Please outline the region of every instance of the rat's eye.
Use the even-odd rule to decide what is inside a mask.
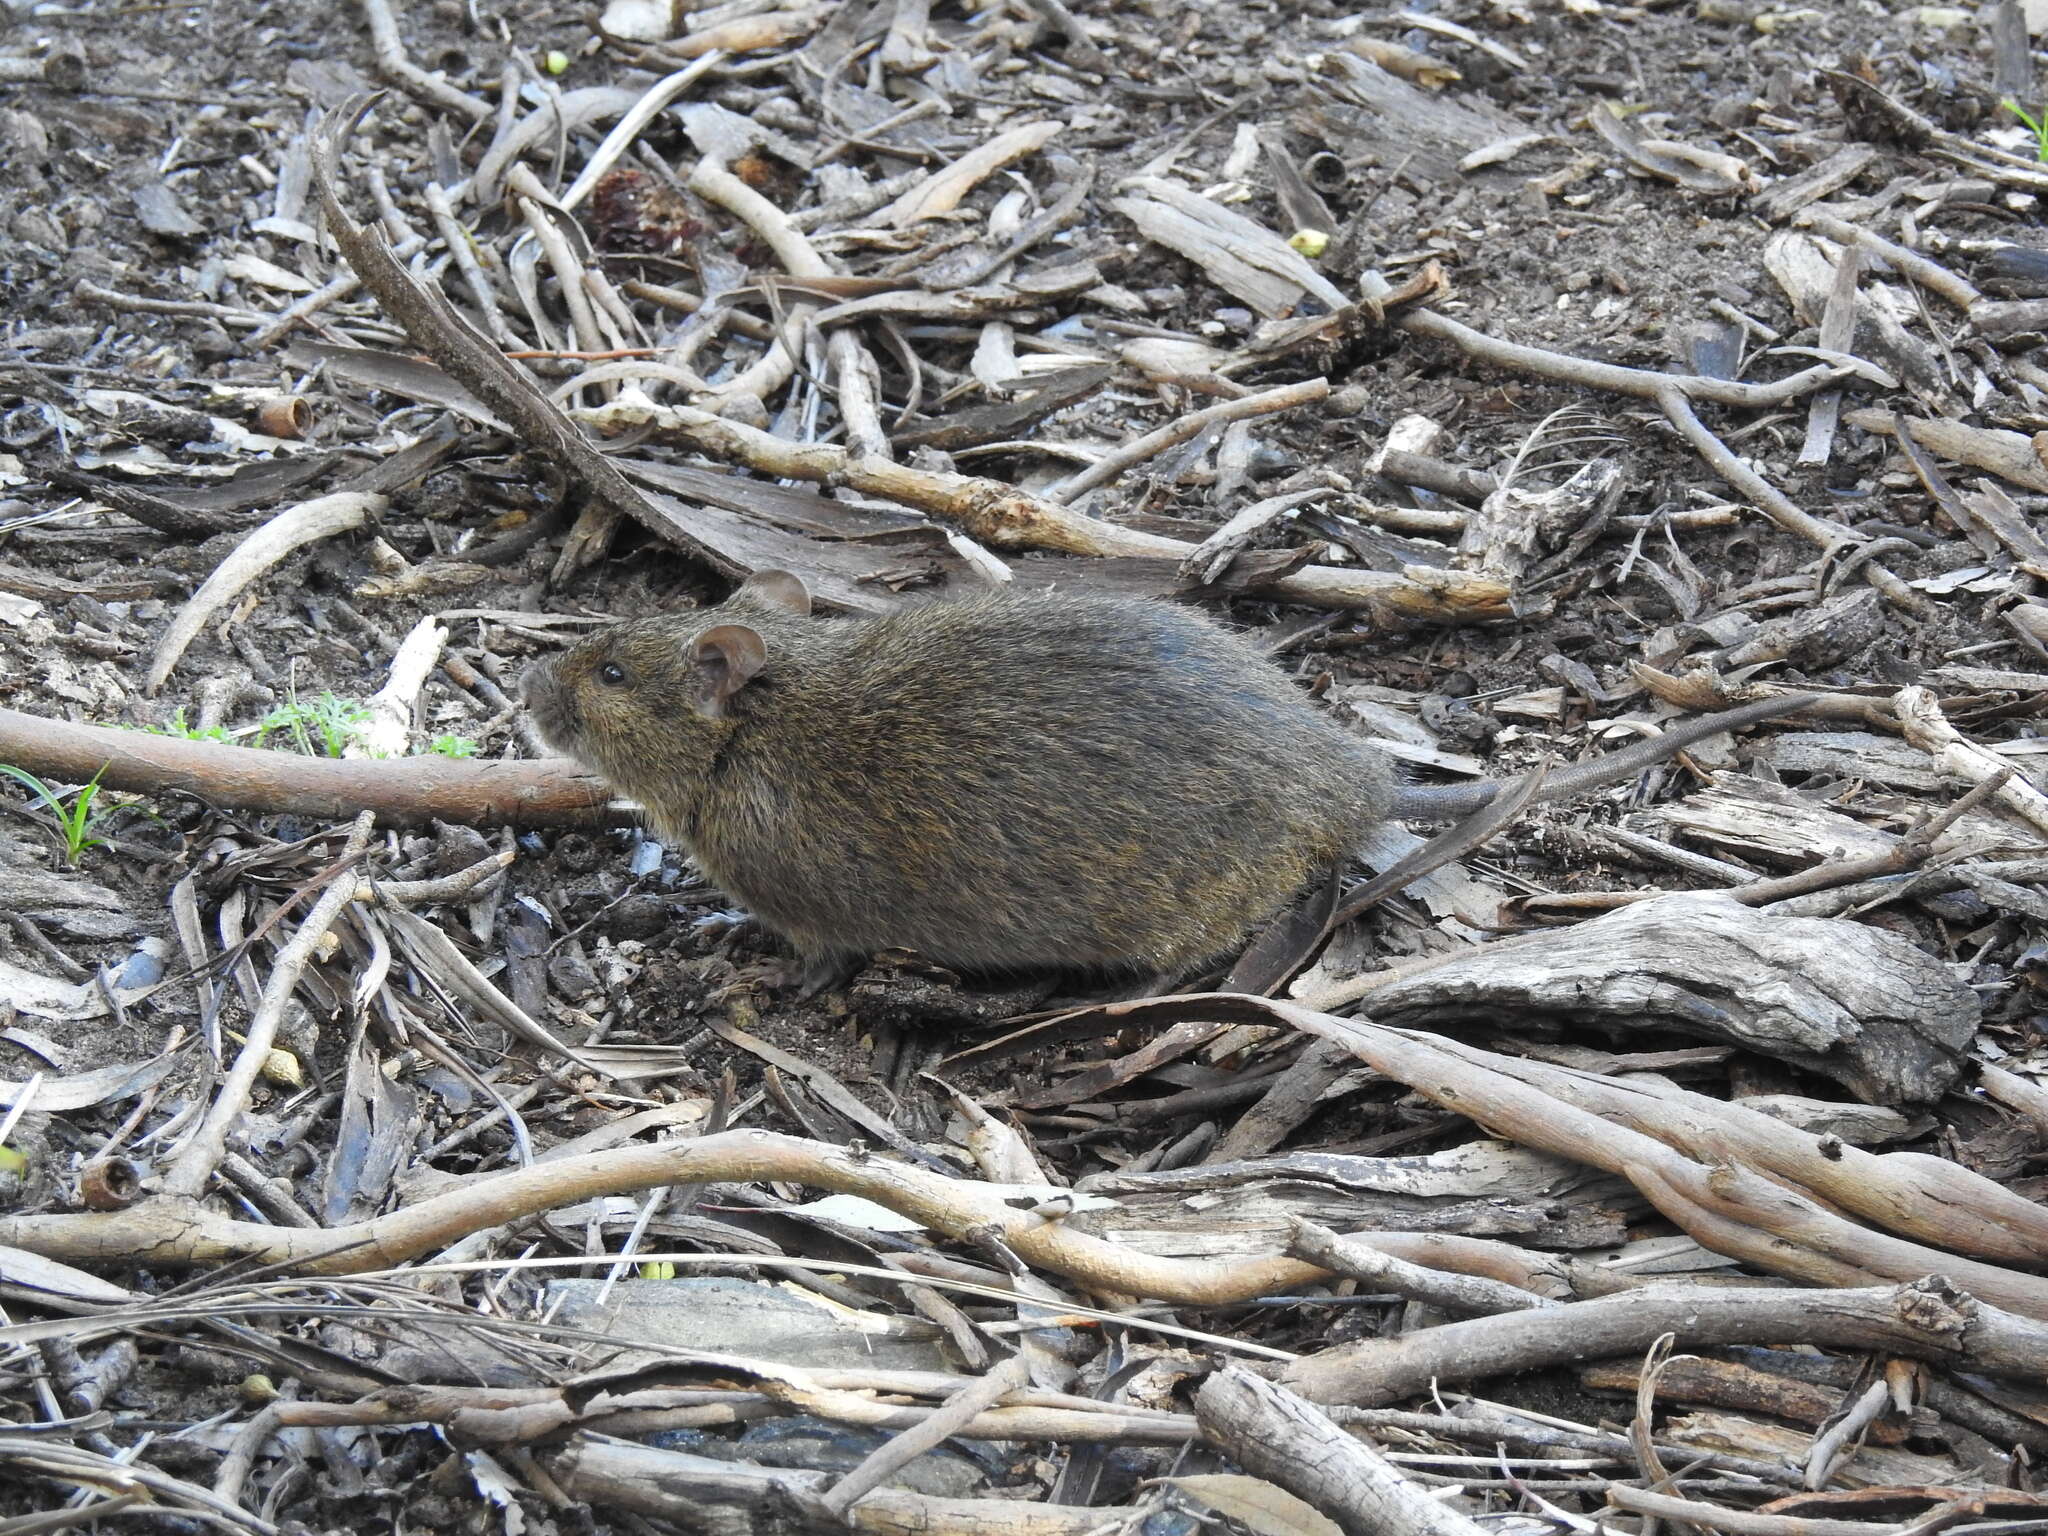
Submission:
[[[598,677],[607,686],[622,686],[627,680],[626,670],[616,662],[607,662],[598,669]]]

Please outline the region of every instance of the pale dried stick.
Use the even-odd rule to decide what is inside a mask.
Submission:
[[[502,312],[495,289],[477,257],[475,241],[471,233],[457,218],[448,192],[437,183],[428,183],[423,194],[429,213],[451,259],[469,291],[481,318],[502,350],[520,351],[526,345],[511,329]]]
[[[1083,493],[1116,477],[1129,467],[1190,440],[1214,425],[1270,414],[1328,398],[1328,378],[1319,377],[1233,399],[1183,415],[1164,426],[1128,442],[1093,465],[1044,493],[1047,499],[1064,505]]]
[[[562,208],[573,210],[632,145],[634,141],[659,114],[699,78],[723,61],[724,55],[714,50],[654,83],[622,117],[591,156],[573,184],[560,198]]]
[[[251,353],[266,349],[295,327],[328,306],[353,296],[361,286],[360,278],[352,271],[343,271],[313,292],[305,295],[280,312],[267,325],[244,340],[244,350]],[[393,248],[394,259],[407,261],[427,247],[427,237],[413,235]]]
[[[788,272],[799,279],[835,276],[835,271],[782,210],[708,156],[690,173],[688,187],[740,218],[768,244]],[[850,327],[832,331],[826,345],[839,393],[838,405],[850,443],[861,456],[889,457],[888,439],[880,419],[876,366]],[[766,397],[747,381],[776,355],[774,349],[744,376],[715,392],[722,397],[745,392]],[[789,311],[792,329],[818,312],[815,305],[796,305]]]
[[[219,1166],[231,1130],[248,1112],[254,1085],[271,1052],[282,1015],[296,989],[299,978],[345,907],[355,898],[356,882],[345,866],[363,853],[375,823],[371,813],[363,812],[356,819],[329,886],[288,943],[279,951],[259,1004],[247,1026],[243,1046],[200,1126],[192,1133],[163,1178],[164,1195],[196,1201]]]
[[[1811,228],[1838,241],[1858,247],[1881,258],[1902,274],[1945,299],[1956,307],[1966,311],[1983,296],[1972,284],[1947,268],[1872,231],[1810,207],[1793,220],[1797,225]]]
[[[1900,689],[1891,706],[1909,741],[1932,758],[1941,770],[1974,785],[2010,769],[2010,764],[1962,736],[1946,718],[1933,691],[1918,685]],[[1999,799],[2039,829],[2048,833],[2048,797],[2015,773],[1997,791]]]
[[[554,272],[581,348],[594,352],[607,350],[609,340],[601,329],[584,284],[585,267],[559,225],[542,205],[552,200],[537,178],[523,163],[514,166],[507,177],[507,190],[515,196],[518,209]]]
[[[391,661],[385,685],[367,702],[371,718],[365,730],[343,748],[343,757],[394,758],[408,755],[412,741],[412,722],[417,699],[447,640],[447,629],[432,615],[422,618],[408,634]]]
[[[145,693],[154,695],[212,614],[298,548],[355,529],[385,509],[389,499],[381,495],[341,492],[293,505],[248,535],[217,567],[167,627],[145,679]]]
[[[491,115],[491,107],[410,62],[388,0],[362,0],[364,13],[371,32],[374,56],[379,72],[422,103],[451,111],[473,124]]]
[[[886,224],[898,228],[952,211],[973,187],[1005,166],[1036,152],[1061,130],[1062,124],[1049,120],[1022,125],[989,140],[926,179],[872,217],[869,224]]]

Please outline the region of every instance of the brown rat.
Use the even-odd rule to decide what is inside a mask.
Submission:
[[[1386,756],[1325,717],[1255,649],[1192,610],[1152,601],[1077,595],[996,593],[925,603],[871,619],[814,617],[799,579],[769,571],[710,611],[627,621],[596,633],[528,673],[523,692],[545,737],[643,805],[661,835],[686,846],[712,880],[793,942],[814,981],[881,948],[904,947],[959,970],[1086,969],[1174,973],[1222,954],[1393,815],[1449,817],[1487,803],[1495,784],[1400,791]],[[1558,795],[1614,779],[1718,730],[1797,707],[1779,700],[1711,717],[1553,777]]]

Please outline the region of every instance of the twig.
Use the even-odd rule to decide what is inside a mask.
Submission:
[[[1130,441],[1065,482],[1044,492],[1047,500],[1065,505],[1092,488],[1115,478],[1130,467],[1196,437],[1216,425],[1275,413],[1328,398],[1328,379],[1319,377],[1229,400],[1184,415],[1158,429]]]
[[[144,681],[144,693],[154,695],[212,614],[297,549],[357,528],[384,511],[389,499],[380,495],[340,492],[292,506],[249,534],[217,567],[166,628]]]
[[[195,1130],[163,1177],[163,1193],[173,1199],[196,1200],[216,1171],[225,1151],[230,1130],[248,1113],[255,1083],[270,1054],[280,1021],[304,971],[344,908],[354,899],[355,885],[346,868],[365,850],[374,824],[374,816],[366,811],[357,818],[325,892],[288,943],[278,953],[263,992],[262,1001],[249,1020],[241,1050],[200,1126]]]
[[[342,756],[357,758],[397,758],[405,756],[413,746],[413,721],[419,696],[446,643],[448,630],[431,614],[417,622],[391,659],[384,686],[366,702],[371,717],[361,735],[344,746]]]
[[[478,123],[491,114],[491,107],[411,63],[388,0],[362,0],[364,13],[371,32],[375,60],[380,73],[424,104],[453,112],[470,123]]]
[[[914,1459],[934,1449],[1005,1396],[1030,1384],[1029,1361],[1022,1355],[1014,1355],[951,1396],[919,1424],[902,1431],[850,1470],[821,1497],[825,1506],[842,1519],[857,1501],[878,1487]]]
[[[1958,308],[1966,311],[1983,296],[1973,285],[1947,268],[1872,231],[1810,207],[1795,218],[1795,225],[1809,227],[1840,242],[1860,248],[1880,257],[1898,272],[1934,292]]]
[[[1767,1514],[1741,1510],[1611,1482],[1605,1490],[1608,1502],[1617,1509],[1676,1521],[1686,1525],[1729,1533],[1733,1536],[1895,1536],[1901,1528],[1895,1524]]]
[[[574,210],[655,118],[693,83],[724,60],[724,55],[714,49],[652,84],[617,123],[587,161],[573,184],[560,198],[561,207]]]
[[[256,812],[332,819],[371,809],[383,820],[412,826],[437,819],[480,825],[591,826],[631,819],[613,809],[604,783],[562,758],[534,762],[458,760],[435,756],[379,761],[339,760],[91,726],[0,708],[0,759],[54,782],[83,784],[97,777],[104,788],[132,793],[192,795],[215,805]]]
[[[253,354],[265,351],[298,325],[328,307],[352,296],[361,288],[361,280],[353,271],[338,274],[313,292],[296,300],[243,342],[244,351]],[[407,261],[426,248],[429,242],[425,237],[414,235],[397,244],[393,250],[394,259],[401,262]]]
[[[868,222],[905,228],[914,223],[951,212],[974,186],[1006,165],[1036,152],[1062,129],[1061,122],[1047,120],[1020,125],[988,139],[950,165],[932,174],[871,218]]]
[[[1475,1276],[1453,1275],[1414,1264],[1341,1237],[1329,1229],[1302,1217],[1295,1217],[1289,1254],[1358,1281],[1372,1291],[1390,1291],[1457,1315],[1482,1315],[1535,1309],[1551,1304],[1546,1298],[1498,1281]]]

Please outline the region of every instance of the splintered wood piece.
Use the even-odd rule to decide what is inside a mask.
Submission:
[[[1834,1079],[1866,1102],[1895,1105],[1935,1100],[1960,1076],[1982,1012],[1977,997],[1948,967],[1895,934],[1853,922],[1766,916],[1715,894],[1678,893],[1621,909],[1570,930],[1546,935],[1542,946],[1490,946],[1375,993],[1373,1016],[1383,1022],[1431,1028],[1453,1021],[1520,1013],[1598,1022],[1629,1029],[1647,1025],[1739,1045]]]
[[[1804,866],[1814,862],[1871,857],[1892,851],[1899,839],[1783,786],[1738,774],[1724,774],[1709,788],[1647,813],[1646,818],[1657,830],[1707,842],[1743,858],[1764,864]]]
[[[1815,325],[1821,321],[1836,282],[1842,248],[1802,231],[1782,230],[1765,242],[1764,265],[1802,318]],[[1868,288],[1856,301],[1855,355],[1875,360],[1934,398],[1943,392],[1940,360],[1926,343],[1911,335]]]
[[[1148,238],[1195,262],[1215,283],[1270,320],[1293,313],[1304,297],[1312,297],[1332,310],[1342,309],[1351,301],[1278,234],[1202,195],[1157,178],[1138,178],[1127,184],[1127,194],[1113,203]]]

